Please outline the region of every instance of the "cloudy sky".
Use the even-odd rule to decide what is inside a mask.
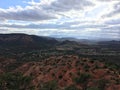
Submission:
[[[120,0],[0,0],[0,33],[21,33],[32,34],[42,36],[61,37],[71,37],[83,39],[109,39],[120,40]]]

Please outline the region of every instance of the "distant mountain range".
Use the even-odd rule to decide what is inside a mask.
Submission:
[[[56,40],[61,41],[66,41],[66,40],[70,41],[74,41],[79,43],[88,44],[95,44],[97,42],[95,40],[91,40],[83,39],[71,38],[67,37],[69,38],[56,38]]]

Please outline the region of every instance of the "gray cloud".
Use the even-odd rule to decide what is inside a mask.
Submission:
[[[120,18],[116,19],[114,19],[106,21],[105,20],[105,24],[111,25],[115,25],[120,24]]]
[[[7,29],[1,29],[0,27],[0,32],[5,31],[10,31]]]
[[[52,14],[44,11],[38,8],[34,8],[30,9],[31,8],[25,8],[27,9],[20,10],[18,9],[14,11],[15,10],[7,10],[3,9],[5,10],[0,10],[0,20],[14,20],[29,21],[37,21],[44,20],[55,19],[56,17]]]
[[[102,16],[105,17],[111,17],[115,15],[120,14],[120,2],[116,3],[118,4],[115,4],[113,8],[114,10],[109,13],[105,15]]]
[[[99,0],[98,1],[105,2],[116,1],[120,1],[118,0]]]
[[[102,28],[106,27],[106,25],[92,24],[88,23],[90,24],[85,24],[85,22],[64,22],[66,23],[58,24],[51,24],[53,23],[49,24],[51,23],[45,24],[28,24],[24,25],[10,24],[0,24],[0,27],[14,28],[18,28],[21,29],[19,28],[24,29],[58,29],[63,30],[61,29],[74,30],[80,30],[84,29],[82,30],[90,28],[93,29]],[[72,25],[78,25],[78,26],[74,26],[74,28]],[[80,25],[77,24],[82,24]]]
[[[0,33],[4,33],[9,32],[9,29],[4,29],[0,28]]]
[[[60,12],[64,12],[69,11],[73,9],[74,10],[82,10],[86,7],[88,6],[92,6],[95,5],[91,2],[87,0],[57,0],[53,2],[48,6],[43,6],[43,8],[48,10]]]
[[[109,26],[101,29],[111,30],[115,30],[113,31],[118,30],[119,30],[119,34],[120,32],[120,25],[116,26],[117,25],[113,26],[115,25],[111,26]]]
[[[12,25],[6,24],[0,24],[0,27],[15,28],[19,28],[26,29],[61,29],[70,28],[69,25],[61,24],[63,25],[57,24],[41,24],[37,25],[39,24],[34,24],[22,25],[10,24]]]

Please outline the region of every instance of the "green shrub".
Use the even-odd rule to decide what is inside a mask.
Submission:
[[[78,88],[73,85],[67,87],[63,90],[80,90]]]
[[[75,83],[80,84],[80,83],[84,83],[84,82],[88,81],[88,79],[92,76],[90,74],[86,73],[81,73],[79,77],[74,78]]]
[[[86,90],[87,88],[88,83],[91,76],[90,74],[86,73],[81,73],[79,77],[74,78],[75,83],[78,84],[82,84],[82,86],[83,90]]]
[[[101,90],[97,87],[90,87],[88,88],[86,89],[88,90]]]
[[[58,88],[57,83],[58,82],[54,80],[43,84],[42,88],[41,86],[40,89],[41,90],[57,90]]]
[[[98,87],[100,90],[105,90],[106,85],[108,82],[108,81],[104,79],[101,79],[97,81]]]
[[[0,75],[0,90],[27,90],[25,89],[33,90],[34,87],[29,85],[32,79],[31,77],[25,76],[24,76],[20,73],[6,73],[2,75]]]

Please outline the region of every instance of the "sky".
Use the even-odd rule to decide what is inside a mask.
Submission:
[[[0,0],[0,33],[27,33],[25,34],[44,36],[55,37],[59,38],[64,37],[71,37],[81,39],[101,39],[120,40],[120,0]]]

